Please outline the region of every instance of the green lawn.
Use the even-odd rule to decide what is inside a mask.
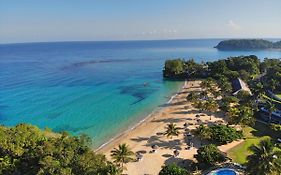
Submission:
[[[280,99],[281,98],[281,94],[276,94],[276,97],[277,95]]]
[[[228,156],[235,162],[242,164],[246,163],[246,157],[252,153],[248,150],[250,146],[254,144],[256,145],[262,140],[272,137],[276,137],[275,134],[277,133],[272,133],[268,127],[266,125],[258,123],[256,126],[252,127],[245,127],[243,130],[245,138],[245,141],[240,144],[227,152]]]

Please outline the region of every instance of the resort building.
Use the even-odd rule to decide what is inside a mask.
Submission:
[[[272,112],[271,119],[271,121],[269,122],[277,124],[281,124],[281,111],[279,110],[274,111],[276,112]],[[260,115],[261,119],[267,122],[269,121],[269,112],[266,108],[262,107],[260,109]]]
[[[233,95],[237,95],[239,92],[243,90],[244,91],[249,92],[250,95],[252,95],[251,91],[246,83],[239,78],[236,79],[232,81]]]

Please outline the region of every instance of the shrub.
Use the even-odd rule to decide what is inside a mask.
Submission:
[[[107,161],[104,155],[94,153],[89,147],[90,141],[88,137],[84,136],[75,137],[71,136],[66,133],[56,134],[46,134],[46,131],[42,131],[38,128],[34,126],[25,124],[21,124],[10,128],[4,126],[0,126],[0,174],[26,174],[99,174],[104,175],[109,173],[113,174],[111,170],[116,169],[114,165]]]
[[[188,175],[190,174],[187,170],[180,167],[175,164],[171,164],[169,165],[163,166],[160,172],[159,171],[159,175]]]
[[[238,131],[235,129],[231,127],[224,125],[215,125],[210,127],[210,134],[211,140],[213,140],[219,143],[220,144],[224,144],[229,143],[235,140],[241,139],[243,136],[242,131]]]
[[[236,129],[230,127],[225,125],[215,125],[210,127],[206,127],[202,125],[201,125],[197,128],[196,132],[201,138],[206,139],[217,142],[219,144],[224,144],[229,143],[235,140],[241,139],[243,136],[242,131],[236,131]]]
[[[225,161],[226,159],[226,158],[222,152],[213,144],[209,144],[201,147],[197,150],[197,154],[194,156],[198,162],[199,163],[201,164],[212,165],[216,163]]]

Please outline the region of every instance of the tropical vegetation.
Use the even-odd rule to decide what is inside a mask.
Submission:
[[[232,141],[240,139],[243,137],[242,131],[238,131],[235,129],[226,125],[224,125],[220,124],[220,125],[207,126],[201,125],[196,129],[195,133],[199,135],[200,138],[208,140],[213,141],[220,145],[232,142]]]
[[[119,174],[118,168],[112,163],[107,160],[104,155],[94,153],[90,147],[91,142],[89,138],[83,135],[79,136],[71,136],[65,132],[58,134],[46,131],[43,131],[34,126],[26,124],[20,124],[14,127],[10,127],[0,126],[0,174],[10,175],[15,174],[24,174],[28,175],[41,174],[75,175],[86,174],[84,175],[97,174],[103,175],[112,174]]]
[[[224,50],[238,50],[255,49],[273,49],[273,48],[277,49],[281,49],[281,45],[279,40],[279,42],[272,42],[267,40],[261,39],[232,39],[228,40],[225,40],[220,42],[216,47],[217,49]]]
[[[120,144],[119,146],[118,144],[118,148],[114,148],[111,152],[111,156],[114,161],[115,164],[116,162],[116,165],[122,169],[122,170],[126,168],[125,167],[124,164],[128,163],[134,160],[134,152],[132,152],[128,146],[129,145],[124,144]]]
[[[166,165],[162,167],[161,172],[160,170],[159,175],[190,175],[190,173],[185,169],[180,167],[173,163],[173,164]]]
[[[178,136],[179,134],[179,130],[180,128],[175,125],[177,124],[171,123],[169,124],[167,124],[166,130],[164,134],[165,135],[170,138],[172,138],[174,136]]]
[[[225,161],[226,159],[225,155],[213,144],[208,144],[210,145],[205,145],[201,147],[197,150],[197,154],[195,155],[194,156],[198,162],[198,163],[208,165],[213,165],[217,163]]]
[[[268,139],[260,142],[258,146],[254,145],[249,148],[251,150],[253,154],[252,154],[247,157],[248,160],[247,165],[247,172],[253,175],[276,175],[281,174],[281,150],[276,150],[275,146],[274,148],[274,143]]]

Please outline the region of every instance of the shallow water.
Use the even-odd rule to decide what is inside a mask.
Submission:
[[[162,80],[162,68],[165,60],[169,58],[195,58],[197,62],[214,60],[231,56],[255,54],[261,58],[268,57],[281,57],[281,51],[219,51],[213,48],[220,40],[171,40],[169,41],[138,41],[106,42],[72,42],[50,43],[4,44],[0,45],[0,123],[11,126],[23,122],[34,124],[42,128],[48,127],[56,131],[66,130],[74,134],[86,133],[93,138],[95,147],[99,146],[110,138],[131,126],[142,119],[157,107],[169,100],[169,96],[177,92],[183,82],[174,82]]]

